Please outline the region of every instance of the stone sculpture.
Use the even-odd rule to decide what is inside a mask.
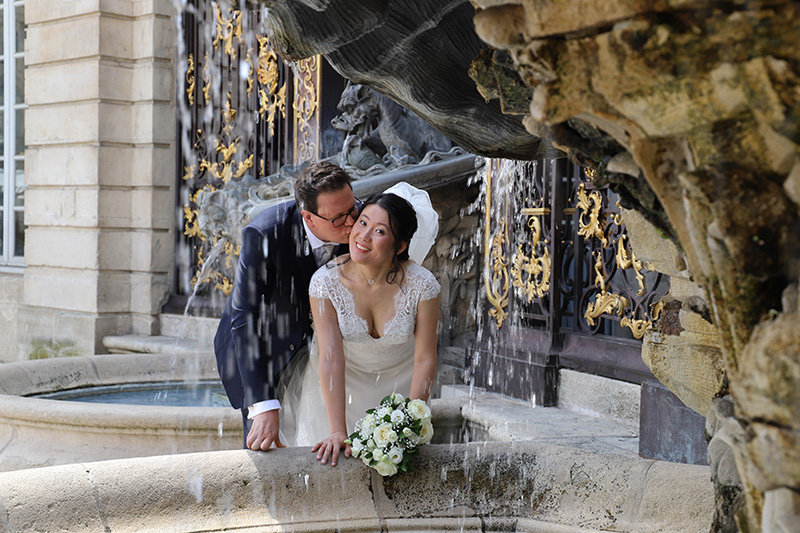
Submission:
[[[348,83],[337,106],[340,114],[332,120],[332,126],[346,133],[340,157],[341,163],[347,170],[360,176],[393,169],[409,164],[425,164],[435,157],[444,157],[463,154],[459,149],[453,150],[453,143],[413,113],[384,96],[366,86]]]

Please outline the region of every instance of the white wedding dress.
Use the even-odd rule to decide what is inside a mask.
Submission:
[[[435,298],[440,293],[440,286],[431,272],[414,262],[408,262],[405,267],[405,281],[395,298],[395,315],[384,327],[384,335],[379,338],[370,337],[367,321],[355,313],[355,297],[340,281],[339,267],[323,266],[312,277],[309,292],[311,297],[330,300],[336,311],[339,325],[342,335],[345,360],[345,383],[346,419],[348,434],[352,431],[356,421],[365,415],[365,411],[376,406],[384,396],[396,391],[408,397],[411,384],[414,359],[414,334],[418,302]],[[311,346],[308,363],[304,371],[293,373],[282,401],[281,420],[281,441],[290,446],[311,446],[329,436],[329,425],[319,380],[318,347],[315,339]]]

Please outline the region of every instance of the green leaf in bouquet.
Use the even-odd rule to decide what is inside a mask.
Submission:
[[[390,406],[392,402],[391,397],[391,395],[387,395],[389,396],[385,396],[381,401],[380,404],[383,404],[388,403]]]
[[[374,414],[376,410],[375,408],[370,408],[372,409],[367,409],[366,412],[368,414]]]

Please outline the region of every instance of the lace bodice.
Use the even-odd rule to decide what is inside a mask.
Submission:
[[[404,287],[395,295],[395,314],[384,327],[384,335],[377,339],[370,335],[367,321],[356,313],[354,296],[341,281],[338,268],[323,267],[316,272],[312,278],[309,290],[310,297],[330,300],[336,311],[342,338],[345,343],[362,344],[372,357],[386,355],[407,355],[407,350],[398,350],[398,346],[412,341],[412,353],[417,306],[419,302],[434,298],[440,293],[440,286],[431,272],[414,262],[409,262],[406,266]]]

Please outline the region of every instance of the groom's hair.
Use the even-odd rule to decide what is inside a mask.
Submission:
[[[386,277],[387,283],[397,283],[402,285],[404,278],[403,262],[409,259],[409,246],[412,238],[418,227],[416,213],[413,207],[407,200],[393,193],[381,193],[371,198],[363,207],[374,204],[382,208],[387,212],[390,229],[394,238],[394,247],[393,264]],[[398,252],[404,242],[406,246],[402,252]]]
[[[305,167],[295,181],[294,188],[295,197],[298,207],[316,214],[318,207],[318,196],[323,193],[337,192],[346,186],[351,187],[351,178],[345,170],[338,166],[327,161],[319,161]]]

